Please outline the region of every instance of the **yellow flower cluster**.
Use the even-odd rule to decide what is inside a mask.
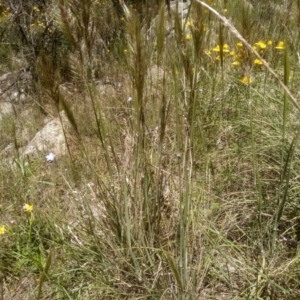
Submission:
[[[33,23],[29,25],[32,27],[41,28],[45,28],[45,25],[42,21],[38,20],[37,19],[36,23]]]
[[[215,5],[216,7],[216,4],[214,0],[207,0],[207,1],[209,5],[214,7]]]
[[[211,49],[205,49],[205,54],[209,56],[212,61],[221,61],[220,55],[221,51],[223,56],[223,61],[231,57],[233,61],[231,59],[231,65],[236,67],[246,63],[244,62],[248,63],[252,61],[254,65],[258,67],[263,67],[264,63],[261,59],[257,58],[252,59],[252,53],[246,48],[242,42],[238,42],[231,50],[229,45],[225,43],[221,46],[222,45],[217,45]],[[267,41],[259,40],[251,47],[258,52],[265,58],[268,52],[272,49],[273,41],[269,40]],[[280,51],[285,49],[285,44],[283,41],[279,41],[273,49],[276,49],[276,51]],[[247,85],[253,82],[253,78],[247,77],[249,76],[244,76],[241,80],[242,83]],[[213,55],[214,52],[217,55]]]
[[[0,16],[0,23],[5,22],[11,15],[10,9],[8,8],[7,8],[3,11],[2,12]]]
[[[99,6],[103,5],[107,5],[110,4],[109,0],[96,0],[95,3],[97,5],[101,5]],[[121,0],[120,2],[122,2]]]
[[[229,46],[228,44],[224,44],[222,48],[223,52],[223,53],[227,53],[231,52],[229,50]],[[214,47],[213,50],[215,52],[221,52],[221,50],[220,45],[218,45]]]
[[[26,203],[22,208],[23,212],[28,213],[30,214],[31,218],[32,221],[33,219],[33,215],[32,213],[34,208],[33,205],[28,204]],[[8,230],[6,226],[4,225],[0,225],[0,236],[6,234]],[[11,224],[15,223],[13,222],[15,221],[11,221]]]
[[[225,43],[222,47],[222,52],[226,54],[228,54],[235,59],[232,64],[234,66],[239,66],[241,61],[245,58],[245,51],[246,53],[244,46],[242,42],[238,42],[236,45],[236,50],[230,50],[230,49],[229,45]],[[270,40],[266,42],[265,42],[261,40],[257,42],[251,47],[255,50],[259,51],[260,54],[264,54],[264,52],[267,48],[272,46],[273,42]],[[220,45],[216,45],[212,50],[207,49],[206,48],[205,53],[210,56],[212,52],[215,52],[220,53],[221,49]],[[285,49],[285,45],[283,41],[280,41],[275,48],[277,50],[281,50]],[[262,61],[258,59],[256,59],[252,62],[256,65],[259,66],[263,65]],[[216,56],[215,59],[218,60],[220,59],[219,56]]]

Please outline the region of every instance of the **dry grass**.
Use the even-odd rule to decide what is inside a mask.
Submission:
[[[0,299],[269,299],[299,299],[299,199],[298,94],[299,63],[297,50],[299,37],[297,26],[300,7],[285,0],[281,8],[277,3],[254,1],[234,1],[227,6],[220,1],[193,1],[185,19],[178,13],[168,14],[162,5],[154,22],[149,22],[144,13],[129,6],[122,20],[117,17],[111,1],[61,1],[52,7],[63,35],[69,44],[67,62],[73,62],[68,71],[53,64],[47,53],[41,53],[36,62],[37,85],[28,108],[16,109],[16,116],[0,119],[1,149],[11,144],[11,152],[1,152],[0,179]],[[45,161],[43,152],[38,158],[20,156],[21,149],[42,125],[44,114],[49,119],[57,117],[62,109],[69,122],[68,126],[64,126],[68,152],[51,163]],[[110,13],[99,22],[96,8],[100,2]],[[21,207],[26,203],[34,206],[32,211],[24,212]],[[263,16],[266,7],[275,13],[269,16]],[[284,42],[284,49],[278,49],[280,41]],[[240,4],[239,13],[232,9]],[[262,64],[253,64],[257,57]]]

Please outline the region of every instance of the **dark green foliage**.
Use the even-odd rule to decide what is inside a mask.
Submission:
[[[59,70],[64,78],[68,78],[68,60],[66,59],[71,49],[71,45],[70,44],[59,28],[52,10],[53,9],[53,5],[52,1],[33,0],[33,1],[28,0],[26,1],[15,0],[11,1],[4,1],[3,7],[9,11],[9,26],[4,24],[4,27],[2,33],[2,42],[5,44],[10,44],[12,53],[6,51],[6,55],[14,54],[25,59],[24,63],[26,67],[29,67],[33,74],[33,77],[37,82],[39,77],[36,71],[36,64],[41,54],[48,57],[51,61],[55,70]]]

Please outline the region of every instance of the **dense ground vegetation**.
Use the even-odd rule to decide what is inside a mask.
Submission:
[[[299,196],[300,152],[299,148],[300,80],[300,1],[213,0],[192,1],[183,12],[180,3],[169,12],[164,1],[129,2],[104,0],[2,0],[0,7],[0,75],[26,68],[32,75],[27,102],[15,104],[15,114],[0,119],[0,299],[300,299],[300,293],[300,242]],[[48,149],[38,157],[23,156],[20,148],[31,140],[44,121],[61,115],[62,110],[70,125],[65,127],[67,153],[44,159]],[[4,157],[2,149],[13,144],[13,155]]]

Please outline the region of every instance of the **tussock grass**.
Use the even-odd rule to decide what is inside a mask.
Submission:
[[[32,106],[37,117],[31,121],[30,133],[45,114],[61,118],[61,109],[71,125],[63,127],[69,154],[50,163],[44,161],[44,153],[38,158],[20,156],[20,133],[16,129],[22,117],[18,109],[15,116],[1,119],[1,147],[11,142],[15,153],[5,158],[0,166],[0,273],[1,299],[299,299],[299,294],[299,179],[299,113],[298,94],[299,62],[297,50],[299,40],[297,26],[300,7],[285,0],[282,8],[277,3],[254,1],[191,1],[187,8],[187,19],[178,11],[169,12],[161,2],[156,16],[152,21],[144,15],[155,11],[149,2],[144,8],[122,3],[123,14],[115,13],[116,2],[79,0],[70,2],[60,1],[56,10],[60,28],[71,47],[65,61],[76,62],[70,67],[69,82],[65,82],[62,72],[44,52],[36,59],[35,71],[37,75],[35,100]],[[99,22],[97,7],[99,3],[110,13]],[[265,6],[273,11],[273,15],[264,16]],[[236,4],[242,6],[238,13],[232,9]],[[24,204],[33,205],[33,209],[23,208]]]

